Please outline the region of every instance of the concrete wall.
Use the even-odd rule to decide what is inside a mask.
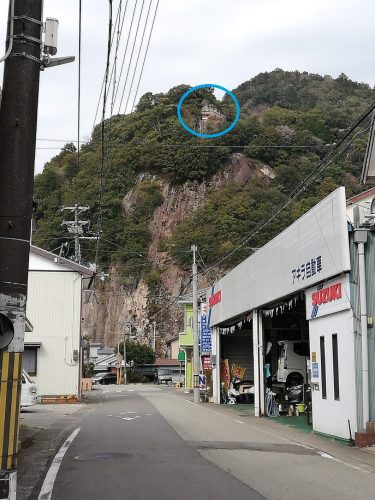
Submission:
[[[319,369],[319,377],[312,377],[312,383],[319,383],[319,390],[312,390],[313,420],[313,427],[315,431],[343,438],[349,439],[348,418],[350,422],[353,435],[357,429],[356,408],[354,342],[352,315],[352,309],[315,319],[309,321],[310,342],[310,353],[316,352]],[[338,359],[340,400],[334,400],[332,344],[332,334],[337,334],[338,344]],[[322,335],[325,339],[326,380],[327,398],[322,398],[320,339]]]
[[[32,377],[38,385],[38,395],[77,395],[79,379],[79,361],[73,361],[73,350],[80,350],[80,335],[81,275],[74,271],[69,271],[65,268],[63,272],[52,268],[47,271],[41,270],[29,270],[28,300],[27,305],[27,316],[33,326],[33,332],[25,334],[25,342],[40,342],[41,345],[37,352],[37,375]]]

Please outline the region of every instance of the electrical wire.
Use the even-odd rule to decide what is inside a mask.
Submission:
[[[288,145],[253,145],[249,144],[245,145],[215,145],[209,146],[205,145],[183,144],[168,144],[158,143],[153,143],[139,144],[135,147],[140,148],[154,147],[163,148],[163,147],[170,148],[183,148],[187,149],[210,148],[241,148],[250,147],[256,149],[317,149],[322,148],[322,146],[316,146],[294,145],[296,146]],[[64,147],[59,147],[37,147],[34,149],[41,150],[64,150]],[[123,150],[126,145],[108,145],[108,149],[117,150]],[[89,145],[90,144],[101,144],[101,141],[87,141],[85,144]],[[54,142],[76,143],[76,140],[64,141],[60,141],[55,139]],[[332,145],[326,145],[324,147],[330,146]],[[49,140],[45,140],[46,142]]]
[[[105,139],[105,120],[106,106],[108,87],[108,79],[110,62],[112,31],[112,0],[108,0],[109,6],[108,38],[107,49],[107,57],[105,75],[105,83],[103,97],[102,115],[101,132],[101,163],[100,178],[98,208],[97,236],[96,241],[95,264],[97,269],[99,257],[99,245],[102,222],[102,217],[103,209],[102,205],[104,186],[104,167],[106,158]]]
[[[117,74],[116,76],[117,66],[117,58],[119,46],[121,38],[122,27],[121,29],[120,24],[119,22],[118,25],[117,30],[116,45],[114,59],[112,68],[111,77],[113,74],[113,87],[111,103],[111,116],[113,115],[114,103],[114,99],[116,84],[116,80]],[[118,12],[119,18],[121,17],[122,1],[123,0],[120,0],[119,3]],[[126,9],[127,4],[126,2],[125,11]],[[110,85],[111,83],[111,78],[110,80]]]
[[[143,46],[144,37],[146,32],[146,28],[147,28],[150,11],[152,3],[152,0],[150,0],[145,22],[144,24],[143,31],[140,44],[139,47],[138,53],[135,64],[133,74],[131,81],[127,99],[125,104],[124,113],[126,113],[126,112],[131,94],[138,66],[139,60]]]
[[[120,114],[121,109],[125,91],[132,62],[136,43],[138,37],[138,33],[141,20],[144,7],[145,0],[142,0],[142,3],[140,12],[137,25],[136,31],[132,47],[132,49],[129,62],[124,84],[119,106],[118,110],[118,114]],[[125,114],[125,109],[124,112]]]
[[[104,74],[100,92],[98,100],[95,114],[93,123],[92,130],[94,130],[95,124],[99,110],[100,106],[100,104],[103,93],[106,77],[106,71]],[[119,11],[118,10],[117,14],[113,31],[113,33],[110,44],[112,48],[112,44],[114,39],[117,23]],[[122,22],[122,27],[125,19],[126,9],[125,9]]]
[[[81,64],[82,32],[82,0],[79,0],[78,17],[79,17],[78,44],[78,84],[77,107],[77,167],[79,172],[80,166],[80,129],[81,107]]]
[[[199,249],[196,245],[197,254],[200,261],[200,264],[203,270],[207,267],[206,266],[203,258],[199,251]]]
[[[121,65],[120,74],[114,98],[116,102],[118,92],[120,85],[122,75],[126,58],[128,48],[131,35],[133,27],[138,0],[135,0],[132,16],[129,29],[126,43]]]
[[[138,81],[131,110],[131,114],[133,112],[138,94],[139,89],[141,81],[148,52],[153,31],[156,17],[158,11],[159,3],[160,0],[157,0],[157,3],[155,11],[148,40],[141,69]]]

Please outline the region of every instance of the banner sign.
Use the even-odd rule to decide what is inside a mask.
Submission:
[[[212,346],[211,329],[208,325],[207,316],[205,315],[201,315],[200,328],[201,350],[201,354],[206,354],[210,355],[212,352]]]

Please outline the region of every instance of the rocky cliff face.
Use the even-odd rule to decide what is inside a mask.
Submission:
[[[165,340],[178,333],[180,313],[177,303],[177,298],[187,285],[190,275],[181,269],[170,257],[167,252],[159,251],[159,241],[171,236],[174,230],[185,218],[190,217],[193,212],[204,205],[209,190],[218,189],[228,183],[247,183],[254,175],[263,178],[265,185],[275,176],[267,165],[256,165],[240,154],[233,154],[226,168],[204,183],[190,182],[177,187],[164,179],[141,173],[132,189],[124,196],[123,203],[124,216],[130,213],[137,201],[137,192],[141,182],[145,180],[158,180],[164,201],[155,211],[149,224],[149,228],[152,236],[148,251],[149,260],[163,269],[160,279],[165,292],[159,299],[161,308],[156,319],[158,346],[160,354],[165,350]],[[131,318],[134,324],[133,333],[141,340],[152,339],[152,325],[147,323],[150,289],[142,279],[135,290],[130,293],[114,278],[111,282],[105,283],[90,294],[84,306],[84,315],[83,332],[93,340],[102,342],[109,347],[115,345],[123,333],[123,323]],[[211,283],[207,282],[205,277],[200,277],[199,288],[208,287]],[[110,274],[116,276],[115,266]]]

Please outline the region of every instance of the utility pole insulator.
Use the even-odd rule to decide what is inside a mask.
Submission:
[[[90,221],[84,220],[79,220],[79,216],[82,212],[86,212],[91,207],[85,206],[80,206],[77,204],[73,207],[62,207],[61,211],[67,210],[74,213],[74,220],[70,221],[63,221],[61,225],[65,225],[69,233],[74,234],[75,246],[74,261],[81,264],[81,254],[80,239],[98,239],[95,237],[91,238],[87,237],[83,237],[83,228],[86,227],[88,228],[90,224]]]

